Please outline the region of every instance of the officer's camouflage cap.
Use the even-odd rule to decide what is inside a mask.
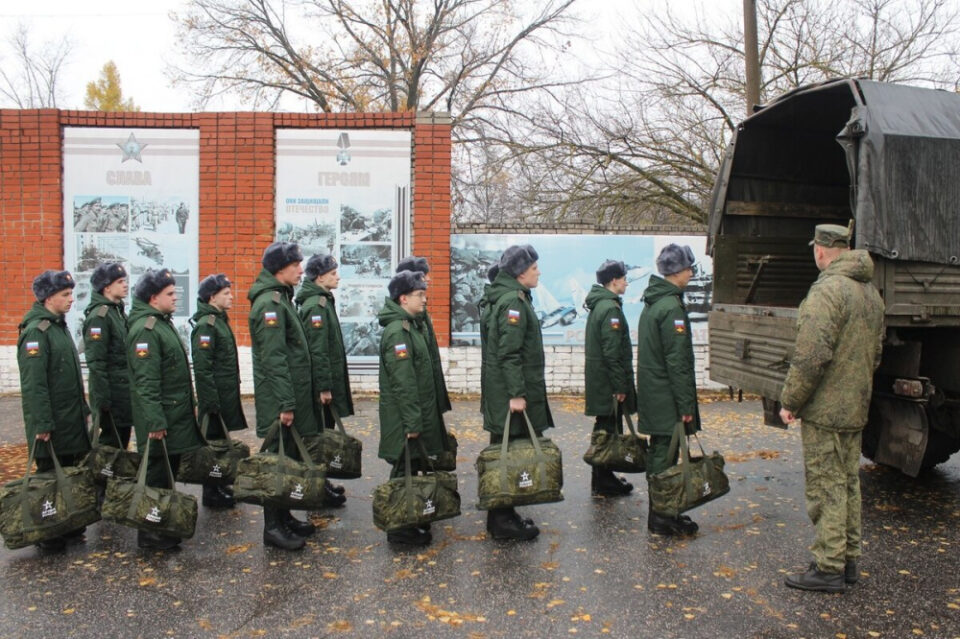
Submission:
[[[841,247],[848,248],[850,244],[850,230],[846,227],[833,224],[822,224],[816,226],[814,238],[809,243],[811,246],[815,244],[828,248],[835,247]]]

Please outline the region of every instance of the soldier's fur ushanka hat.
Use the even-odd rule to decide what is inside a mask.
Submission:
[[[539,257],[537,252],[530,244],[525,245],[514,245],[507,248],[502,255],[499,262],[499,270],[504,272],[515,278],[521,275],[532,265],[538,261]]]
[[[175,285],[175,280],[169,269],[159,269],[161,270],[148,269],[139,279],[134,288],[134,296],[145,303],[149,303],[151,298],[159,293],[169,286]]]
[[[391,299],[395,301],[399,301],[399,296],[409,294],[417,290],[427,290],[427,284],[423,278],[423,273],[416,271],[403,271],[396,274],[390,281],[388,285],[388,292]]]
[[[305,277],[310,281],[314,280],[318,277],[338,268],[339,264],[333,255],[327,254],[318,254],[312,256],[308,261],[305,270]]]
[[[119,279],[127,277],[127,272],[122,263],[116,262],[109,262],[99,264],[92,273],[90,281],[92,289],[98,293],[102,293],[105,288]]]
[[[208,303],[211,297],[215,295],[224,289],[232,287],[232,284],[225,274],[220,273],[218,274],[210,275],[203,279],[198,286],[198,298],[201,302]]]
[[[411,271],[420,272],[424,274],[429,274],[430,269],[426,258],[414,256],[409,256],[400,260],[396,269],[397,273],[405,271]]]
[[[298,245],[294,243],[280,241],[270,244],[265,250],[262,259],[262,267],[272,274],[275,274],[282,269],[292,263],[303,261],[303,255]]]
[[[692,267],[696,261],[695,257],[690,247],[671,243],[663,248],[656,261],[658,272],[663,275],[671,275]]]
[[[607,260],[600,265],[596,272],[597,281],[600,285],[604,286],[615,279],[625,277],[627,272],[626,267],[623,261]]]
[[[32,284],[32,289],[37,301],[42,303],[51,296],[65,289],[73,289],[75,286],[75,282],[71,274],[67,271],[62,271],[46,270],[35,278]]]

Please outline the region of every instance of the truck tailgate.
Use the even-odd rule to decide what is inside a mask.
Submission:
[[[773,399],[779,398],[793,351],[796,334],[797,308],[722,304],[715,304],[708,318],[709,333],[710,377],[713,381]]]

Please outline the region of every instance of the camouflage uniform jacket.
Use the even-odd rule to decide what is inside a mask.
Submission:
[[[822,272],[799,308],[797,342],[780,400],[783,406],[804,420],[821,428],[836,431],[858,431],[866,424],[872,388],[872,376],[879,363],[884,332],[883,324],[884,304],[878,292],[871,282],[874,268],[869,254],[863,250],[853,250],[841,254]]]

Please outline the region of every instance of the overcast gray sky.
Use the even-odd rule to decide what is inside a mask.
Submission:
[[[81,108],[87,83],[98,78],[101,67],[110,59],[118,65],[125,97],[131,97],[145,111],[177,112],[191,110],[190,96],[185,89],[177,90],[170,87],[164,72],[168,64],[177,60],[174,23],[169,19],[170,12],[181,10],[187,3],[183,0],[28,0],[22,3],[4,0],[0,4],[0,37],[7,39],[19,21],[30,27],[32,43],[36,46],[49,39],[69,37],[74,47],[61,79],[65,94],[60,106],[64,108]],[[581,0],[575,11],[586,19],[584,31],[596,44],[577,48],[582,57],[589,56],[594,48],[609,46],[614,32],[628,22],[637,10],[662,9],[668,2],[673,10],[687,10],[696,3],[692,0]],[[743,0],[712,0],[710,11],[740,11]],[[224,109],[246,109],[245,105],[237,101],[213,106]],[[536,3],[540,0],[516,0],[519,5]]]

